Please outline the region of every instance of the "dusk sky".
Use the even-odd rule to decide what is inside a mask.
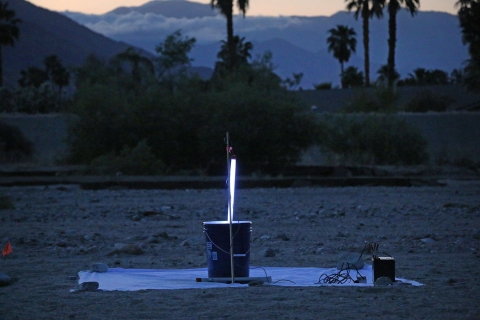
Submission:
[[[329,16],[341,10],[345,9],[345,0],[298,0],[294,1],[290,0],[251,0],[247,15],[255,16],[259,15],[268,16],[288,16],[292,15],[311,16]],[[55,11],[72,11],[93,14],[102,14],[121,6],[138,6],[150,1],[148,0],[81,0],[27,0],[38,6]],[[421,0],[421,11],[441,11],[456,14],[457,10],[453,7],[458,0]],[[194,0],[191,2],[196,2],[209,4],[211,0]]]

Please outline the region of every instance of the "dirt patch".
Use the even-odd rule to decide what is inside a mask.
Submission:
[[[425,283],[422,287],[357,288],[353,287],[277,287],[255,286],[236,289],[176,290],[128,292],[90,292],[68,293],[76,284],[75,276],[79,270],[87,270],[96,262],[108,263],[109,267],[171,269],[206,267],[205,241],[201,222],[224,219],[226,215],[226,195],[223,189],[191,190],[134,190],[115,188],[100,190],[85,190],[76,185],[61,185],[22,187],[1,187],[0,193],[11,198],[16,209],[0,210],[0,239],[2,246],[10,240],[14,251],[0,262],[0,271],[18,280],[14,284],[0,288],[0,308],[3,319],[94,319],[343,319],[348,318],[421,319],[478,319],[480,290],[478,264],[480,260],[480,208],[478,200],[480,182],[476,180],[465,181],[446,180],[442,186],[399,187],[275,188],[239,189],[236,196],[235,211],[239,219],[252,221],[251,266],[334,267],[340,254],[344,252],[360,252],[366,241],[380,243],[380,250],[395,256],[397,276]],[[138,245],[143,253],[138,255],[120,254],[108,255],[118,243]],[[267,256],[262,253],[270,247],[276,254]]]

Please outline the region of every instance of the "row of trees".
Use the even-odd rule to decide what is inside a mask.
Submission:
[[[16,17],[16,13],[8,8],[8,2],[0,1],[0,87],[4,86],[3,85],[3,62],[2,47],[7,46],[13,46],[16,40],[18,40],[20,32],[19,29],[20,19]]]
[[[64,92],[64,88],[70,85],[70,72],[56,55],[50,55],[43,60],[44,68],[33,66],[26,68],[28,69],[21,70],[18,82],[19,87],[9,88],[0,88],[0,112],[44,113],[59,112],[65,110],[65,105],[69,104],[70,98]]]
[[[15,12],[9,9],[7,1],[0,1],[0,87],[3,87],[3,70],[2,47],[7,46],[14,46],[15,41],[18,40],[20,32],[19,27],[21,20],[17,18]],[[233,14],[234,0],[211,0],[212,8],[217,8],[226,17],[227,23],[227,49],[226,69],[231,71],[236,63],[235,59],[236,57],[234,53],[235,49],[235,38],[233,28]],[[237,8],[245,15],[249,4],[249,0],[236,0]]]
[[[213,76],[207,80],[201,79],[186,68],[190,63],[189,52],[195,42],[193,38],[184,37],[179,30],[156,47],[158,55],[152,65],[131,49],[106,62],[92,56],[76,73],[76,92],[71,111],[79,116],[79,121],[73,124],[70,131],[71,161],[75,163],[91,163],[108,166],[114,162],[119,169],[122,164],[132,164],[131,158],[141,159],[150,175],[153,167],[163,172],[178,172],[183,169],[207,172],[213,168],[223,166],[222,138],[228,130],[231,135],[233,144],[245,170],[267,166],[271,171],[296,162],[302,151],[314,143],[316,128],[315,120],[308,114],[309,108],[282,85],[282,81],[272,70],[271,55],[267,54],[255,61],[250,58],[251,43],[235,36],[234,65],[230,65],[231,59],[227,42],[224,42],[220,51]]]
[[[420,7],[420,0],[345,0],[347,10],[354,12],[355,20],[361,17],[363,30],[364,62],[364,78],[365,86],[370,86],[369,21],[373,17],[382,18],[385,7],[389,15],[389,22],[388,57],[386,67],[381,72],[382,76],[386,75],[386,82],[390,88],[398,78],[398,74],[395,69],[395,55],[397,26],[396,17],[400,9],[405,8],[414,16]],[[458,13],[464,42],[469,45],[470,58],[465,69],[467,82],[471,83],[470,87],[474,89],[478,87],[477,79],[480,72],[478,53],[478,39],[480,15],[479,10],[479,0],[458,0],[456,7],[460,8]],[[236,42],[240,39],[234,35],[233,22],[234,3],[245,17],[249,4],[249,0],[211,0],[211,6],[218,9],[226,18],[227,24],[227,36],[225,56],[225,71],[231,71],[237,62],[235,58]],[[344,70],[344,63],[348,61],[352,52],[356,51],[356,34],[354,30],[346,26],[337,26],[337,29],[329,29],[330,35],[327,40],[329,49],[340,62],[343,76]],[[13,46],[19,35],[19,25],[22,21],[17,18],[13,10],[8,9],[8,2],[0,1],[0,88],[3,84],[3,75],[2,46]],[[350,69],[350,75],[354,70]]]
[[[211,0],[212,7],[219,9],[221,13],[226,17],[227,23],[227,47],[228,57],[226,61],[226,65],[228,70],[232,70],[236,63],[235,59],[236,57],[234,53],[235,49],[235,44],[233,24],[233,16],[234,0]],[[249,0],[236,0],[235,2],[239,10],[245,15],[249,5]]]
[[[189,72],[190,59],[189,53],[195,43],[195,39],[183,36],[180,30],[168,37],[156,47],[157,57],[153,60],[147,59],[131,48],[106,61],[91,55],[84,64],[75,70],[75,91],[71,106],[67,111],[77,115],[77,119],[70,124],[69,141],[71,149],[70,162],[108,167],[127,173],[139,173],[138,168],[147,174],[178,172],[183,169],[207,172],[214,166],[224,167],[223,135],[228,131],[243,170],[263,170],[272,173],[277,172],[287,165],[295,164],[303,151],[318,142],[334,152],[349,152],[341,148],[337,150],[334,146],[345,139],[340,134],[329,140],[321,138],[348,126],[355,132],[357,127],[371,127],[371,131],[363,131],[362,137],[388,136],[379,132],[376,125],[339,122],[338,128],[328,127],[326,123],[320,124],[309,112],[308,106],[287,89],[298,84],[302,74],[294,75],[294,79],[281,80],[274,72],[271,53],[267,53],[255,60],[251,59],[252,44],[229,31],[229,35],[217,55],[217,62],[211,79],[205,80]],[[44,80],[60,88],[69,80],[60,62],[51,56],[44,60],[45,69],[29,68],[22,73],[21,84],[27,87],[34,87]],[[401,144],[385,140],[389,148],[382,144],[360,156],[369,162],[388,163],[411,163],[400,158],[408,152],[394,152]],[[230,21],[233,1],[212,1],[212,6],[218,7]],[[405,136],[411,130],[402,124],[400,130],[392,130],[392,125],[385,122],[385,132],[398,132],[392,139]],[[239,8],[245,13],[249,1],[238,1]],[[382,156],[384,150],[396,155],[392,157]],[[349,143],[355,144],[360,141],[353,136]],[[233,31],[231,20],[226,27]]]
[[[230,132],[231,143],[241,163],[242,173],[281,173],[283,167],[295,164],[304,150],[316,144],[335,154],[342,154],[345,161],[366,164],[411,164],[425,161],[425,144],[421,135],[407,125],[391,118],[378,122],[376,118],[354,119],[341,117],[336,120],[314,118],[305,103],[283,85],[281,79],[273,73],[270,53],[253,61],[249,56],[249,43],[236,36],[235,65],[231,71],[226,71],[228,45],[225,41],[218,55],[215,74],[207,81],[187,72],[170,72],[189,63],[188,54],[191,39],[176,33],[157,46],[159,54],[153,66],[156,71],[152,75],[147,64],[139,63],[138,53],[130,50],[107,61],[92,57],[77,71],[76,84],[78,88],[71,111],[78,116],[78,121],[73,122],[70,131],[71,163],[92,164],[91,171],[111,174],[119,171],[128,174],[190,173],[219,174],[224,168],[223,138],[226,131]],[[169,50],[165,48],[187,48],[183,50]]]
[[[362,18],[363,31],[364,61],[364,78],[365,86],[369,87],[371,83],[370,76],[369,33],[369,20],[374,17],[382,18],[385,7],[389,15],[388,27],[389,31],[387,64],[378,70],[379,79],[391,88],[400,77],[395,68],[395,55],[397,26],[396,17],[398,12],[404,7],[414,16],[418,11],[420,4],[419,0],[346,0],[348,11],[354,11],[355,19]],[[459,0],[456,4],[459,9],[459,17],[464,43],[468,44],[471,57],[465,69],[465,81],[471,89],[478,89],[480,69],[479,49],[480,27],[480,0]],[[343,25],[339,25],[329,30],[329,35],[327,39],[328,49],[341,64],[342,87],[349,87],[351,84],[352,74],[356,80],[361,76],[355,68],[349,67],[345,73],[344,68],[344,63],[349,61],[351,54],[356,51],[356,33],[353,28]],[[414,70],[414,74],[398,82],[399,85],[426,84],[440,84],[452,82],[459,82],[464,76],[462,70],[455,70],[450,79],[444,71],[438,70],[427,70],[419,68]]]
[[[465,71],[466,83],[469,89],[477,91],[480,91],[480,0],[460,0],[455,4],[459,9],[458,14],[462,31],[462,36],[464,43],[468,45],[470,57],[466,64]]]

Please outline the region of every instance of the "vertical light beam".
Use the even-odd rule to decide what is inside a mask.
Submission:
[[[230,199],[228,209],[228,222],[233,221],[233,212],[234,202],[235,186],[236,166],[236,159],[232,158],[234,159],[231,159],[230,170],[229,183]]]

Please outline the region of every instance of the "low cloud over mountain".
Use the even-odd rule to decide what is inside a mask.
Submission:
[[[340,12],[330,17],[275,17],[249,16],[235,16],[234,21],[235,33],[254,43],[253,57],[268,50],[272,51],[274,63],[278,66],[276,72],[283,78],[302,71],[304,75],[302,84],[303,88],[311,88],[314,83],[331,82],[338,85],[339,71],[339,64],[327,50],[326,40],[329,29],[341,24],[355,28],[357,35],[357,52],[347,65],[354,65],[363,71],[363,53],[361,21],[355,20],[352,13]],[[137,8],[120,8],[104,15],[88,15],[72,12],[62,13],[92,30],[115,40],[125,42],[142,48],[153,53],[155,46],[164,40],[166,36],[181,28],[184,34],[197,39],[197,44],[192,53],[195,65],[213,67],[221,42],[226,36],[225,18],[211,9],[209,5],[178,1],[154,1]],[[436,12],[419,12],[413,19],[407,11],[401,11],[398,16],[397,68],[403,78],[418,67],[430,69],[438,68],[449,72],[456,68],[460,68],[468,56],[467,48],[462,44],[458,18],[451,14]],[[376,71],[387,62],[388,14],[383,20],[371,20],[370,46],[371,50],[371,78],[376,79]]]

